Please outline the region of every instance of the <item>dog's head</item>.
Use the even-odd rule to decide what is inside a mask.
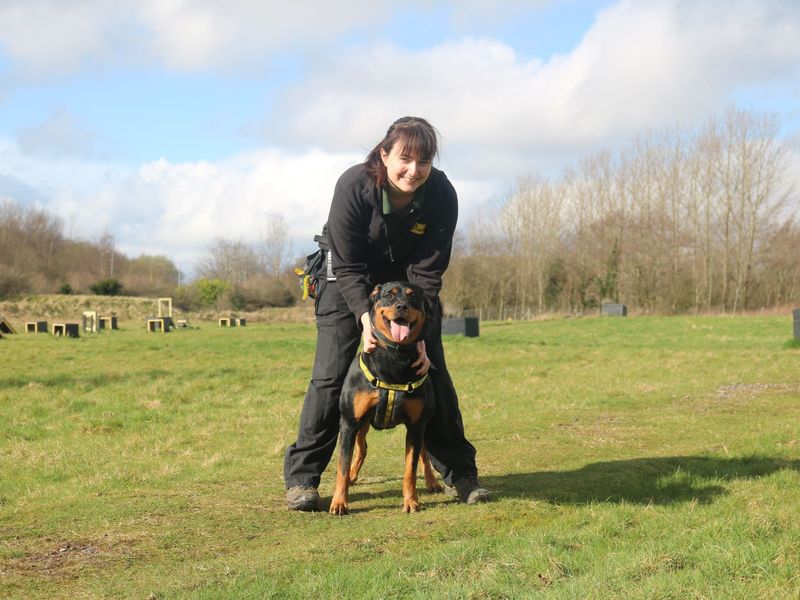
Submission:
[[[370,295],[372,324],[378,339],[383,338],[387,342],[403,345],[411,345],[422,339],[426,325],[427,301],[423,293],[419,287],[408,282],[392,281],[375,287]]]

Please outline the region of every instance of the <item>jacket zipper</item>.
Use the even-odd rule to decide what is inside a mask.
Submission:
[[[384,219],[383,224],[384,232],[386,239],[389,257],[391,263],[394,263],[395,261],[389,235],[388,227]]]

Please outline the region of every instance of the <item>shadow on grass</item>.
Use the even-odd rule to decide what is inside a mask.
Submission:
[[[596,502],[621,502],[664,505],[688,502],[711,503],[716,497],[729,493],[725,483],[743,479],[758,479],[782,470],[800,471],[800,461],[757,456],[728,459],[696,456],[682,457],[678,456],[634,459],[593,463],[576,470],[515,474],[481,477],[482,483],[492,490],[495,498],[527,498],[562,504],[568,503],[581,504]]]

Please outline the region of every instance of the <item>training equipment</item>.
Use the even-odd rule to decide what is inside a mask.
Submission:
[[[148,332],[159,332],[166,333],[175,327],[172,317],[172,298],[158,298],[158,316],[149,318],[147,320],[147,328]]]
[[[602,314],[608,316],[616,316],[627,317],[627,308],[624,304],[610,303],[602,303]]]
[[[26,328],[26,333],[48,333],[48,321],[34,321],[32,322],[26,322],[25,326]]]
[[[82,315],[82,328],[84,332],[97,333],[99,329],[98,324],[98,317],[96,311],[84,311]]]
[[[118,326],[117,317],[112,315],[112,316],[99,317],[98,320],[99,330],[107,329],[112,330],[117,330]]]
[[[159,332],[166,333],[170,331],[170,324],[167,317],[160,317],[158,318],[151,318],[147,320],[147,328],[148,332]]]
[[[246,319],[242,318],[228,317],[219,317],[218,322],[220,327],[241,327],[246,326]]]
[[[442,335],[462,335],[466,337],[479,337],[479,319],[476,317],[464,317],[460,318],[443,319],[442,323]]]
[[[9,321],[3,317],[0,317],[0,333],[11,334],[16,334],[15,329],[11,325]]]
[[[54,323],[52,333],[55,336],[71,337],[76,338],[80,337],[79,330],[79,323]]]

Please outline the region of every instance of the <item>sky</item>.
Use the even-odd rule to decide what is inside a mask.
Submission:
[[[94,240],[110,232],[118,250],[132,257],[145,253],[167,256],[188,275],[216,238],[258,242],[273,215],[283,216],[298,256],[314,249],[311,240],[325,222],[334,185],[342,171],[361,160],[400,115],[424,116],[441,132],[442,142],[436,165],[447,173],[459,193],[461,228],[526,174],[556,177],[565,168],[603,149],[618,151],[640,134],[676,126],[695,128],[732,108],[775,114],[800,166],[800,3],[795,0],[470,0],[340,1],[201,0],[0,0],[0,196],[62,217],[69,237]]]

